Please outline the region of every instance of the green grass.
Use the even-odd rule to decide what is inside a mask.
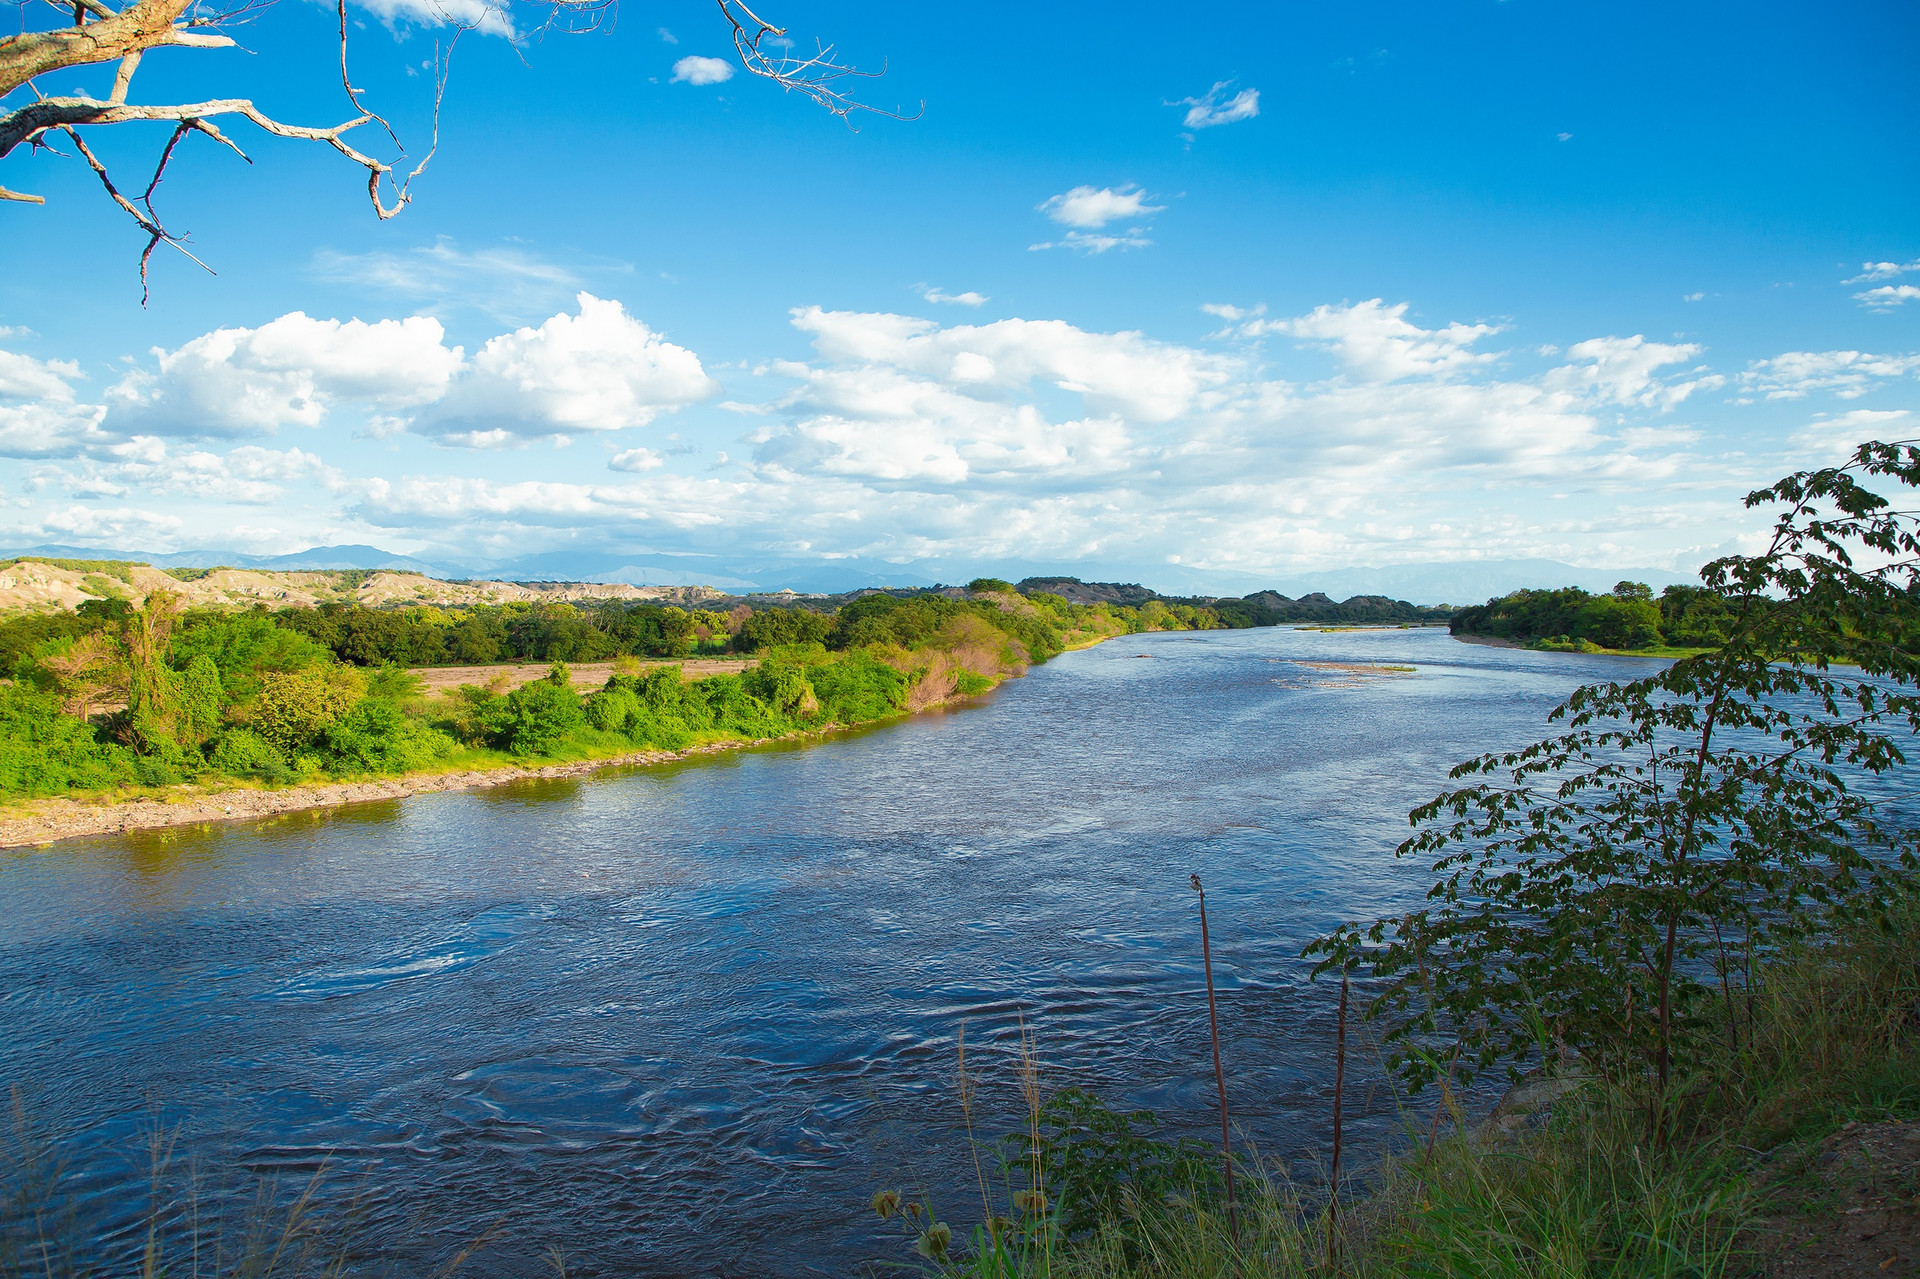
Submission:
[[[1752,991],[1734,991],[1734,1012],[1718,1026],[1724,1048],[1700,1074],[1677,1085],[1656,1132],[1651,1098],[1642,1086],[1594,1081],[1563,1098],[1533,1131],[1510,1143],[1487,1143],[1455,1112],[1442,1124],[1430,1095],[1409,1108],[1402,1147],[1343,1188],[1344,1210],[1330,1217],[1324,1186],[1299,1187],[1254,1166],[1241,1199],[1237,1245],[1217,1196],[1144,1204],[1132,1198],[1096,1231],[1055,1242],[1044,1257],[966,1245],[971,1228],[955,1224],[947,1257],[916,1261],[923,1273],[954,1279],[1302,1279],[1312,1276],[1352,1279],[1733,1279],[1755,1273],[1770,1239],[1761,1224],[1808,1213],[1814,1230],[1836,1209],[1836,1192],[1822,1177],[1821,1141],[1850,1122],[1920,1119],[1920,913],[1909,901],[1898,908],[1893,930],[1856,926],[1771,965]],[[1046,1233],[1027,1222],[1028,1238]]]

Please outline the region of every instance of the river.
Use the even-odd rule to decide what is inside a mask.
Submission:
[[[1438,631],[1263,630],[1126,637],[1062,657],[971,705],[801,747],[764,748],[685,765],[412,798],[223,828],[112,837],[0,854],[0,1085],[15,1085],[33,1125],[60,1134],[71,1200],[98,1256],[138,1247],[152,1132],[173,1136],[176,1166],[198,1168],[200,1213],[240,1212],[265,1183],[352,1207],[354,1237],[403,1272],[422,1273],[479,1239],[460,1274],[547,1274],[556,1249],[572,1275],[840,1275],[910,1255],[864,1208],[880,1185],[925,1190],[962,1231],[978,1216],[953,1069],[962,1024],[980,1084],[978,1130],[1010,1131],[1020,1110],[1013,1051],[1022,1017],[1036,1041],[1043,1087],[1082,1084],[1199,1137],[1216,1124],[1192,872],[1207,882],[1228,1090],[1242,1138],[1280,1166],[1308,1168],[1328,1137],[1334,991],[1308,981],[1299,948],[1328,925],[1406,904],[1425,888],[1424,868],[1392,857],[1409,808],[1435,794],[1460,758],[1544,736],[1547,711],[1579,682],[1644,673],[1657,663],[1474,647]],[[1371,1060],[1357,1061],[1349,1104],[1366,1146],[1401,1122]],[[1298,662],[1409,664],[1416,671],[1351,674]]]

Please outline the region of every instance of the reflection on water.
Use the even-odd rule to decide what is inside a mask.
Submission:
[[[919,1184],[963,1218],[968,1177],[951,1070],[960,1025],[979,1052],[988,1130],[1011,1126],[1018,1102],[1008,1051],[1022,1014],[1036,1030],[1048,1085],[1082,1084],[1204,1136],[1211,1078],[1190,872],[1208,886],[1228,1080],[1237,1122],[1270,1159],[1311,1160],[1325,1130],[1332,1028],[1329,992],[1307,983],[1298,949],[1326,926],[1410,900],[1426,880],[1391,856],[1410,807],[1436,793],[1459,758],[1541,736],[1546,711],[1580,680],[1652,670],[1653,663],[1475,648],[1435,631],[1332,633],[1266,631],[1133,637],[1058,659],[975,706],[800,747],[778,746],[683,765],[375,803],[222,828],[129,835],[0,857],[0,1083],[19,1081],[39,1119],[74,1135],[75,1171],[108,1202],[136,1176],[132,1152],[157,1113],[207,1163],[289,1176],[324,1175],[363,1198],[371,1240],[403,1258],[441,1255],[505,1222],[472,1270],[537,1274],[556,1245],[575,1274],[839,1274],[898,1250],[860,1211],[879,1183]],[[1318,679],[1297,661],[1414,664],[1415,677]],[[1387,1095],[1361,1087],[1348,1104],[1379,1133],[1396,1123]]]

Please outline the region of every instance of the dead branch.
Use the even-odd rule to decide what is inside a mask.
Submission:
[[[347,0],[336,0],[340,82],[353,116],[331,127],[283,124],[244,98],[216,98],[192,103],[138,104],[127,101],[146,52],[159,48],[209,49],[235,47],[235,40],[213,29],[248,21],[274,0],[234,0],[230,7],[212,11],[200,8],[201,0],[128,0],[117,10],[106,0],[45,0],[63,24],[0,38],[0,100],[25,87],[35,99],[0,115],[0,161],[22,146],[53,151],[46,139],[59,132],[70,138],[109,196],[149,237],[140,262],[145,303],[148,261],[157,245],[168,244],[206,268],[160,220],[152,200],[180,143],[192,132],[202,133],[247,159],[245,153],[211,121],[217,117],[238,115],[277,138],[323,143],[366,171],[369,200],[379,220],[394,218],[411,200],[411,184],[435,157],[453,52],[461,36],[477,25],[446,19],[455,31],[444,47],[435,45],[432,140],[423,158],[401,177],[395,174],[407,154],[390,122],[368,103],[349,75]],[[820,45],[811,57],[793,56],[785,30],[764,20],[741,0],[717,0],[745,69],[805,97],[845,120],[860,111],[901,119],[911,118],[856,101],[853,82],[880,76],[837,62],[833,45]],[[175,125],[144,192],[135,200],[124,195],[79,130],[133,122],[161,122]],[[108,98],[42,95],[34,81],[56,71],[118,62]],[[568,31],[598,30],[615,11],[616,0],[538,0],[546,8],[548,31],[564,18]],[[368,122],[378,125],[399,155],[383,160],[352,145],[347,135]],[[0,187],[0,201],[45,204],[45,198]],[[513,0],[487,0],[491,12],[506,15]]]
[[[902,120],[918,118],[919,110],[910,116],[857,101],[851,88],[840,88],[841,81],[879,79],[886,71],[868,72],[835,61],[835,46],[817,43],[814,55],[802,59],[786,52],[791,46],[786,30],[763,20],[741,0],[715,0],[723,16],[731,26],[736,51],[745,69],[790,91],[799,93],[853,126],[852,115],[861,112]]]

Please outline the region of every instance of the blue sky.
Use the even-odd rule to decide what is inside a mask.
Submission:
[[[580,550],[775,586],[783,565],[823,561],[947,570],[1045,564],[1091,573],[1216,572],[1238,580],[1354,565],[1524,557],[1689,570],[1759,529],[1739,494],[1861,438],[1920,435],[1920,93],[1910,72],[1920,15],[1911,5],[1455,3],[1071,7],[788,4],[767,15],[885,73],[862,96],[919,117],[842,122],[741,72],[716,83],[689,59],[732,57],[711,4],[628,2],[611,31],[540,39],[469,33],[459,42],[438,153],[399,218],[375,220],[356,169],[322,149],[230,127],[253,166],[196,137],[181,150],[156,205],[219,275],[157,252],[151,306],[139,307],[139,234],[75,161],[15,153],[0,183],[47,196],[45,208],[0,203],[9,250],[0,282],[0,543],[277,552],[351,541],[479,565],[539,551]],[[153,53],[135,83],[140,101],[249,95],[283,121],[344,119],[327,7],[283,0],[243,33],[247,51]],[[410,143],[426,135],[436,26],[424,0],[387,0],[354,12],[354,77]],[[114,128],[92,138],[126,183],[151,165],[159,135]],[[103,72],[58,77],[45,91],[105,93]]]

